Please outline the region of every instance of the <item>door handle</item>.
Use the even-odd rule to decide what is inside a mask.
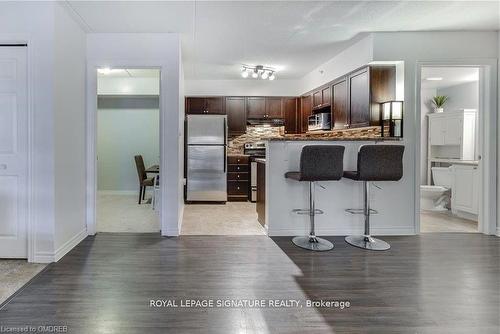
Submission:
[[[227,148],[228,147],[224,146],[224,151],[223,170],[225,174],[226,172],[226,168],[227,152]]]

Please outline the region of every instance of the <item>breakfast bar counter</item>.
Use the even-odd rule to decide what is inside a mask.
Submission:
[[[302,148],[307,145],[341,145],[345,147],[344,160],[344,171],[355,171],[357,167],[357,153],[360,146],[366,144],[376,144],[380,143],[404,145],[404,140],[397,138],[313,138],[305,136],[285,137],[268,139],[266,150],[266,172],[265,195],[266,200],[265,213],[266,228],[269,236],[282,236],[307,235],[309,231],[309,215],[297,215],[291,211],[298,208],[308,208],[308,182],[294,182],[284,177],[286,171],[299,171],[299,162]],[[379,184],[375,183],[370,196],[372,205],[379,213],[371,217],[373,235],[410,235],[415,233],[414,196],[414,186],[411,181],[411,177],[404,171],[409,170],[410,156],[411,152],[404,152],[403,177],[399,182],[383,182]],[[337,235],[362,234],[364,226],[363,215],[352,215],[344,210],[350,208],[363,208],[363,191],[361,183],[343,178],[339,181],[318,182],[316,189],[317,194],[316,207],[324,211],[322,215],[316,216],[316,229],[317,235]]]

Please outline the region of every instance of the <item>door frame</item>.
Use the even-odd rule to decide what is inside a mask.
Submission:
[[[26,104],[27,108],[27,163],[26,198],[27,222],[26,220],[27,254],[27,262],[35,262],[35,248],[36,234],[35,223],[36,219],[33,213],[33,202],[35,197],[33,184],[34,180],[33,172],[36,168],[33,149],[34,145],[34,77],[33,72],[35,56],[33,52],[33,42],[29,35],[25,34],[0,34],[0,44],[8,45],[21,44],[26,44],[26,56],[27,76],[26,80],[27,98]]]
[[[497,59],[460,59],[458,60],[434,61],[417,61],[415,77],[416,96],[415,107],[416,140],[415,159],[417,168],[415,170],[415,233],[420,235],[420,191],[421,177],[420,173],[421,155],[421,79],[421,72],[423,67],[472,67],[479,68],[479,109],[481,113],[479,120],[479,143],[481,159],[480,177],[481,183],[480,201],[478,219],[478,233],[493,235],[497,233],[497,195],[496,191],[497,167],[497,98]],[[494,137],[496,140],[487,140]]]
[[[159,82],[159,120],[160,142],[160,175],[165,171],[165,165],[166,155],[164,151],[163,139],[166,129],[166,121],[165,110],[162,91],[162,83],[166,74],[166,69],[159,63],[148,61],[141,61],[139,66],[136,59],[132,61],[113,61],[104,65],[100,62],[87,62],[87,68],[86,91],[86,204],[86,226],[88,235],[96,235],[97,218],[96,214],[97,206],[97,95],[97,69],[104,67],[112,69],[157,69],[160,71]],[[165,222],[166,212],[161,200],[159,203],[159,215],[160,233],[166,229]],[[160,199],[166,192],[166,182],[160,182]]]

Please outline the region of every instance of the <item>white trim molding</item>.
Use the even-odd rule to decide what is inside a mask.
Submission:
[[[67,241],[57,249],[55,250],[54,255],[54,261],[56,262],[58,261],[65,255],[82,241],[88,236],[87,229],[85,228],[79,232],[70,239]]]

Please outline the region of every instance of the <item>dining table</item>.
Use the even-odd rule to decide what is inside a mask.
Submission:
[[[159,174],[160,170],[160,166],[158,165],[153,165],[151,166],[144,171],[147,173],[152,173]]]

